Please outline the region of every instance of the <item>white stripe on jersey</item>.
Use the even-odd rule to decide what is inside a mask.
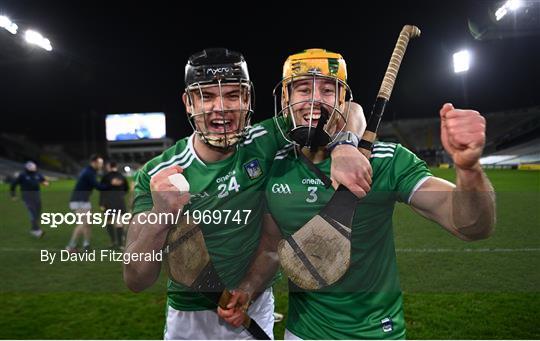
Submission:
[[[247,130],[247,132],[243,140],[240,144],[242,144],[246,141],[252,138],[253,135],[261,131],[265,131],[265,128],[262,126],[258,126],[254,127],[249,127]]]
[[[262,126],[257,126],[255,127],[249,127],[246,135],[246,139],[249,139],[253,133],[264,130],[266,129]]]
[[[176,160],[184,158],[189,151],[189,148],[185,148],[180,154],[174,156],[174,157],[167,161],[165,161],[157,165],[151,170],[147,173],[150,175],[152,175],[157,172],[163,168],[168,166],[175,162]]]
[[[197,138],[194,133],[188,140],[188,146],[187,146],[194,158],[198,160],[200,164],[206,166],[204,162],[199,158],[194,148],[193,142],[195,138]],[[192,163],[190,160],[188,166]],[[182,168],[186,168],[188,167],[184,167]]]
[[[374,145],[374,147],[379,147],[377,146],[383,147],[385,147],[394,148],[395,150],[396,144],[392,143],[382,142],[376,142]]]
[[[421,186],[422,184],[430,178],[431,178],[431,176],[427,176],[419,180],[412,190],[407,201],[407,204],[410,204],[413,196],[416,192]]]
[[[392,153],[384,153],[380,154],[373,154],[372,153],[371,158],[390,158],[394,156],[394,154]]]
[[[257,132],[251,135],[248,139],[244,140],[241,144],[242,146],[245,145],[252,143],[255,138],[262,136],[268,133],[266,130],[262,130],[262,131]]]
[[[287,144],[281,149],[277,152],[276,153],[274,160],[284,159],[288,154],[292,149],[293,151],[293,145],[291,144]]]
[[[188,168],[196,157],[198,159],[195,155],[192,155],[192,157],[187,161],[184,164],[180,164],[178,165],[184,169]]]
[[[195,155],[188,153],[186,156],[188,157],[187,160],[178,160],[173,163],[170,165],[168,166],[178,165],[184,169],[188,168],[191,164],[195,158]],[[150,176],[152,177],[156,175],[157,174],[154,174]]]
[[[180,154],[176,155],[167,161],[162,162],[154,167],[153,169],[148,172],[148,175],[153,176],[154,174],[167,167],[183,163],[187,161],[194,155],[193,151],[192,142],[192,138],[194,138],[194,134],[188,138],[188,146]]]
[[[282,154],[286,154],[292,149],[293,145],[292,144],[288,144],[286,145],[281,149],[276,152],[276,155]]]
[[[183,159],[173,164],[177,164],[184,169],[186,169],[192,163],[194,159],[197,159],[202,165],[206,165],[205,164],[202,160],[200,160],[195,151],[193,144],[193,140],[198,137],[194,135],[193,135],[189,137],[188,141],[187,148],[189,151]]]
[[[185,149],[187,150],[180,155],[183,155],[182,158],[175,157],[165,163],[159,164],[163,166],[158,169],[154,168],[151,174],[151,172],[147,173],[152,176],[156,173],[165,168],[182,163],[183,163],[192,156],[191,150],[187,149]]]
[[[393,152],[396,150],[391,148],[385,147],[374,147],[372,151],[373,152],[382,151],[386,151]]]

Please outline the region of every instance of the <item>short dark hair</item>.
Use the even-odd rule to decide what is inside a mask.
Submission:
[[[103,157],[101,155],[97,154],[92,154],[89,159],[90,162],[93,162],[100,158],[103,159]]]
[[[109,161],[109,166],[112,168],[116,168],[117,166],[117,162],[113,161]]]

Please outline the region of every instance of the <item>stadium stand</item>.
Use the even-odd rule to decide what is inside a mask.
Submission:
[[[18,162],[6,159],[0,157],[0,181],[3,181],[9,183],[10,179],[14,179],[24,168],[24,162]],[[42,174],[49,180],[53,180],[71,178],[74,176],[68,174],[46,170],[40,168],[39,171]]]
[[[67,174],[74,175],[83,167],[70,156],[62,150],[62,147],[54,146],[42,146],[29,140],[26,136],[14,134],[2,133],[0,136],[0,156],[7,160],[11,160],[17,162],[24,162],[28,160],[32,160],[36,161],[41,169],[66,175]]]
[[[484,114],[487,122],[487,139],[482,164],[486,166],[495,165],[516,166],[526,163],[540,163],[540,114],[540,107],[533,107],[529,108]],[[384,141],[399,142],[416,153],[429,164],[433,166],[448,163],[449,159],[442,147],[440,140],[440,121],[438,117],[424,119],[411,119],[390,121],[381,123],[379,138]]]
[[[507,148],[496,152],[488,156],[482,158],[480,161],[482,165],[491,165],[495,166],[498,165],[517,166],[521,164],[540,164],[540,138],[538,138],[519,145]]]
[[[76,162],[60,148],[41,146],[29,140],[26,136],[14,134],[1,133],[0,136],[0,181],[6,181],[13,177],[24,169],[24,161],[32,160],[37,162],[41,173],[51,180],[69,178],[73,177],[82,167]]]

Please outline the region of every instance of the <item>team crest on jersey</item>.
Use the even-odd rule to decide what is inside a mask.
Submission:
[[[255,179],[261,176],[263,173],[260,165],[258,159],[256,159],[244,164],[244,168],[250,178],[251,179]]]
[[[385,318],[381,320],[381,324],[383,332],[391,332],[393,329],[393,323],[391,318]]]

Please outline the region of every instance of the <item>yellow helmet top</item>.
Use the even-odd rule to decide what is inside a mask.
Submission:
[[[340,54],[328,51],[324,49],[314,49],[305,50],[299,53],[294,54],[288,57],[284,64],[283,71],[283,80],[302,75],[315,74],[332,77],[335,77],[346,83],[347,79],[347,73],[345,60],[343,58]]]

